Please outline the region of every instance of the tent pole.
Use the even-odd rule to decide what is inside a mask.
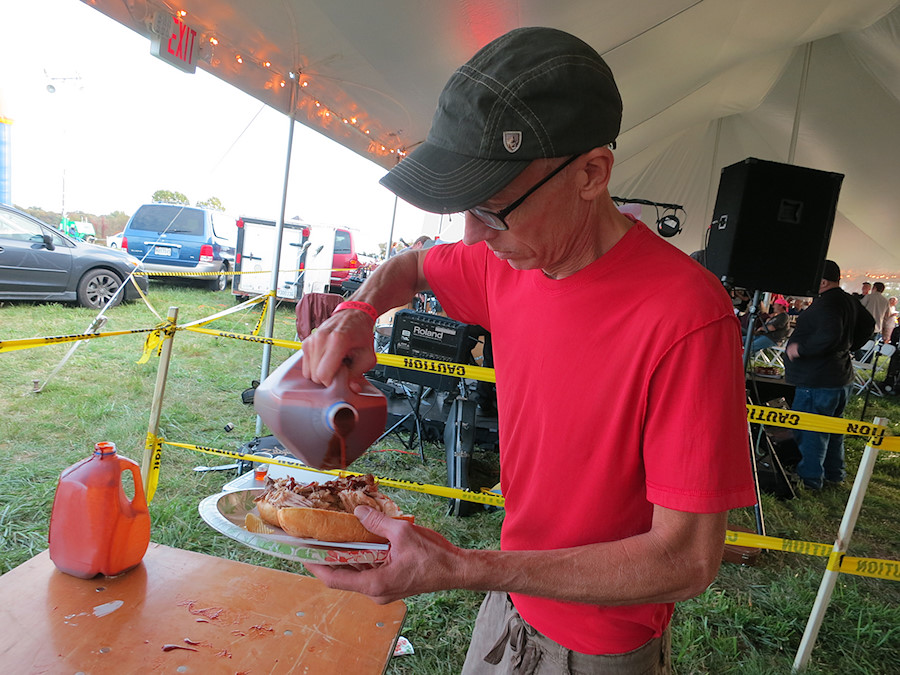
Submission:
[[[787,163],[794,164],[799,131],[803,100],[804,100],[807,85],[809,68],[811,58],[812,42],[808,42],[805,46],[804,59],[803,65],[794,118]]]
[[[273,335],[279,272],[288,186],[294,129],[294,118],[289,114],[289,129],[281,203],[279,216],[276,227],[275,251],[273,269],[271,274],[269,290],[271,294],[267,302],[269,303],[266,318],[264,336],[270,339]],[[271,358],[271,344],[265,343],[263,347],[263,353],[261,371],[259,381],[263,382],[268,375]],[[261,418],[257,415],[256,426],[256,435],[259,436],[262,432],[263,423]]]
[[[398,202],[398,198],[396,194],[395,195],[392,218],[390,232],[389,236],[389,240],[387,244],[387,249],[385,259],[391,258],[393,247],[393,240],[397,209]]]
[[[707,193],[705,213],[712,215],[714,199],[717,194],[719,180],[721,171],[718,167],[718,156],[723,122],[723,118],[719,117],[716,122],[715,136],[712,157],[709,183]],[[703,243],[705,248],[706,241],[704,239]]]

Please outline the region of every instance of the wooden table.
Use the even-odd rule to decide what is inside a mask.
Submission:
[[[79,579],[56,570],[47,550],[0,577],[0,661],[4,673],[59,673],[92,675],[102,673],[246,673],[371,674],[383,673],[392,654],[407,609],[403,601],[380,606],[361,594],[331,590],[312,578],[158,545],[152,543],[141,565],[116,578]]]

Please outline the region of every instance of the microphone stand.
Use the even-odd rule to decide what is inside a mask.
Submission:
[[[750,445],[750,455],[756,498],[755,513],[757,534],[765,537],[765,526],[761,503],[761,495],[756,460],[756,443],[748,420],[748,434]],[[745,376],[749,373],[750,352],[758,308],[761,298],[761,292],[756,289],[748,310],[750,316],[747,326],[747,333],[744,340],[743,359],[743,365]],[[753,403],[748,391],[747,396],[748,405]]]

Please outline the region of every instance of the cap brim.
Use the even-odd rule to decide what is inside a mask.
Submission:
[[[465,211],[484,202],[501,190],[529,165],[530,160],[489,160],[462,156],[431,144],[426,141],[390,170],[379,182],[405,201],[425,211],[435,213],[456,213]]]

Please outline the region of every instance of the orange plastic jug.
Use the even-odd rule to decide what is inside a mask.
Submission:
[[[127,458],[117,455],[115,443],[103,442],[96,444],[93,454],[63,471],[59,480],[52,508],[49,532],[49,557],[61,571],[80,578],[91,578],[99,574],[113,576],[123,573],[140,563],[148,547],[150,539],[150,518],[138,464]],[[122,473],[125,469],[132,473],[134,484],[134,497],[129,501],[122,483]]]
[[[361,392],[354,392],[349,385],[349,372],[347,368],[341,368],[330,386],[324,387],[305,378],[301,372],[302,350],[284,362],[256,388],[253,404],[260,417],[286,449],[309,466],[321,469],[345,468],[364,453],[368,448],[384,431],[387,418],[387,404],[384,395],[364,377],[356,381]]]

